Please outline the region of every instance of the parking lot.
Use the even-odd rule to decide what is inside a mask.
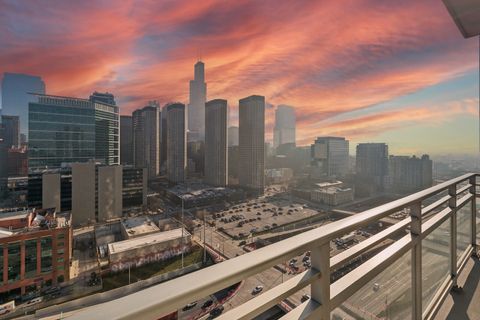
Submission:
[[[218,230],[223,232],[234,239],[240,239],[263,232],[266,232],[275,228],[298,221],[314,217],[320,214],[317,210],[312,210],[301,204],[290,204],[288,200],[283,200],[268,201],[264,199],[256,199],[240,204],[231,207],[227,210],[221,211],[210,216],[208,222],[215,225]]]

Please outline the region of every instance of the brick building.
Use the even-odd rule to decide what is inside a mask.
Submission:
[[[69,280],[70,276],[69,272],[71,256],[72,232],[70,214],[58,214],[52,209],[45,210],[21,211],[0,214],[0,276],[0,302],[6,302],[26,294]]]

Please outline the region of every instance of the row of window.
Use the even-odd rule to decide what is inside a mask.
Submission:
[[[40,266],[41,273],[51,272],[53,267],[52,262],[53,257],[52,238],[50,237],[42,237],[40,240],[40,252],[41,256],[37,257],[37,239],[25,240],[25,278],[31,278],[37,275],[37,262],[40,257]],[[21,272],[21,242],[15,242],[7,244],[8,260],[8,282],[10,283],[20,280]],[[57,236],[58,241],[57,246],[57,264],[57,270],[64,270],[64,244],[65,234],[61,233]],[[0,283],[3,281],[3,268],[4,252],[0,245],[0,276],[1,274]]]
[[[32,122],[40,121],[41,122],[50,122],[69,123],[76,124],[74,123],[89,124],[93,124],[94,120],[94,116],[76,115],[77,114],[69,115],[63,115],[57,114],[45,113],[29,112],[29,121]]]
[[[29,121],[29,130],[43,130],[47,131],[66,132],[89,133],[94,132],[95,126],[94,124],[88,124],[74,123],[70,124],[66,123],[46,122],[35,122]]]
[[[38,148],[45,149],[80,149],[78,148],[86,149],[90,149],[95,148],[95,141],[87,141],[83,140],[79,141],[72,141],[52,140],[48,141],[42,140],[29,140],[29,148],[32,149]]]
[[[61,140],[66,141],[70,140],[91,141],[95,141],[95,134],[93,131],[89,132],[65,132],[45,131],[41,131],[29,130],[29,141],[34,140],[46,140],[44,141],[53,140]]]
[[[37,112],[49,113],[53,115],[62,114],[81,115],[94,116],[95,112],[94,108],[73,108],[66,106],[44,105],[45,104],[29,103],[29,114]]]

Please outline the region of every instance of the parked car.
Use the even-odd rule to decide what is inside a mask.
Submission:
[[[301,301],[302,303],[310,299],[311,298],[310,295],[306,294],[304,294],[303,296],[302,294]]]
[[[215,307],[210,313],[211,318],[214,318],[219,316],[224,310],[223,304],[219,306]]]
[[[201,308],[203,309],[207,309],[209,307],[213,304],[213,300],[210,299],[208,300],[203,304]]]
[[[263,290],[263,286],[259,285],[255,287],[252,291],[252,295],[255,295],[259,293]]]
[[[189,310],[190,309],[196,306],[197,305],[197,301],[193,301],[195,302],[188,303],[188,304],[184,306],[183,311]]]
[[[28,306],[32,305],[37,304],[43,301],[43,297],[39,297],[35,298],[27,302],[27,305],[30,305]]]

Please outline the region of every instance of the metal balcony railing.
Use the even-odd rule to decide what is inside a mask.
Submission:
[[[476,252],[476,199],[480,194],[477,189],[480,185],[477,181],[478,174],[470,173],[408,196],[303,233],[243,255],[124,297],[88,308],[73,315],[72,319],[94,319],[100,316],[105,319],[155,319],[181,308],[188,303],[209,295],[310,250],[312,268],[225,313],[217,319],[252,319],[305,287],[310,287],[311,299],[307,300],[285,315],[282,319],[329,319],[335,310],[349,314],[353,318],[363,318],[416,319],[432,319],[451,288],[455,286],[458,275],[471,255]],[[366,226],[406,208],[410,211],[407,217],[337,255],[330,258],[330,241]],[[377,299],[375,290],[370,286],[380,275],[386,281],[397,279],[397,284],[391,286],[392,293],[402,289],[402,293],[385,294],[385,310],[380,313],[374,312],[367,316],[361,315],[374,307],[366,307],[360,311],[362,302],[368,304],[370,300]],[[370,259],[331,283],[331,272],[351,261],[388,239],[397,239]],[[355,303],[348,300],[357,295]]]

